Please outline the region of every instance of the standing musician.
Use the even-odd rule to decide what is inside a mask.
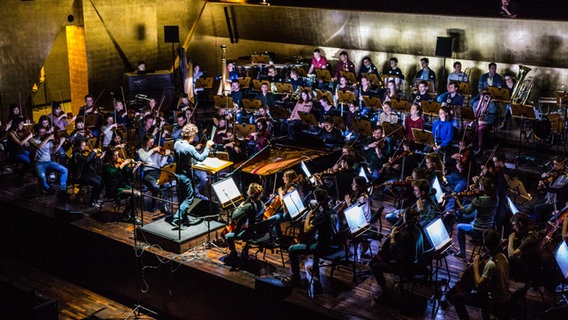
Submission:
[[[461,62],[457,61],[453,64],[454,71],[449,74],[447,80],[447,82],[453,81],[462,82],[469,82],[469,78],[467,74],[463,72],[462,71],[462,66]]]
[[[292,285],[298,286],[301,284],[299,255],[304,254],[314,254],[313,261],[313,276],[315,279],[319,278],[319,257],[327,255],[339,249],[332,244],[333,229],[332,224],[332,215],[338,216],[336,211],[330,207],[330,200],[326,190],[318,188],[314,191],[314,195],[317,202],[317,206],[308,212],[305,218],[303,228],[304,242],[290,246],[288,250],[290,261],[292,274],[291,281]]]
[[[473,103],[472,107],[476,118],[477,142],[478,147],[475,153],[479,153],[483,147],[483,140],[485,133],[491,130],[496,121],[497,107],[495,103],[491,99],[491,94],[487,91],[481,92],[481,98]]]
[[[497,87],[501,88],[503,83],[501,75],[500,75],[496,72],[497,66],[495,62],[491,62],[488,66],[488,72],[483,74],[479,80],[478,85],[478,89],[480,92],[484,89],[486,90],[490,87]]]
[[[245,241],[255,235],[255,228],[257,224],[263,220],[264,204],[260,199],[264,191],[261,185],[256,183],[251,183],[248,188],[247,193],[248,198],[238,206],[232,214],[231,219],[236,223],[236,229],[232,232],[227,233],[225,236],[230,252],[230,254],[228,258],[230,263],[235,262],[238,257],[238,254],[236,250],[235,241],[241,239]],[[245,245],[242,250],[241,257],[242,260],[248,260],[248,247]]]
[[[198,132],[198,128],[193,124],[188,124],[183,127],[182,139],[175,142],[174,147],[175,153],[176,173],[178,178],[179,198],[182,202],[177,211],[173,216],[166,218],[166,221],[179,228],[183,228],[183,224],[191,225],[200,223],[202,219],[189,216],[189,209],[194,200],[195,196],[193,185],[192,172],[192,168],[193,160],[202,161],[208,156],[210,151],[214,144],[214,141],[207,141],[206,146],[200,154],[191,143],[195,138]]]
[[[137,150],[139,158],[144,164],[142,171],[143,171],[143,182],[150,190],[153,197],[161,198],[163,197],[160,186],[157,183],[161,173],[160,169],[166,165],[171,154],[171,150],[165,149],[162,147],[155,145],[155,138],[151,135],[145,135],[143,143],[143,147]],[[166,204],[163,201],[159,208],[163,214],[169,215]],[[156,211],[156,199],[152,199],[152,205],[151,210],[152,212]]]
[[[475,233],[480,234],[493,227],[495,215],[498,204],[498,198],[496,194],[494,182],[492,180],[489,176],[485,176],[480,179],[479,191],[483,193],[472,200],[472,203],[464,208],[458,200],[457,203],[460,208],[458,212],[458,220],[464,222],[457,225],[457,234],[460,250],[459,252],[455,253],[455,256],[462,259],[465,259],[466,246],[466,240],[465,235],[471,235]],[[449,221],[447,218],[445,221]]]
[[[504,234],[508,235],[510,231],[508,227],[507,218],[508,214],[509,214],[507,198],[508,194],[508,184],[505,175],[511,175],[509,169],[505,165],[506,159],[504,153],[494,154],[492,159],[493,161],[493,169],[489,165],[488,171],[494,173],[494,179],[495,187],[499,201],[497,212],[495,218],[495,223],[498,231],[504,227]]]
[[[103,187],[103,181],[101,175],[99,174],[101,166],[101,158],[105,158],[106,151],[100,153],[100,150],[91,150],[87,146],[85,140],[78,140],[74,145],[74,152],[72,158],[72,174],[75,180],[81,185],[88,185],[93,187],[90,202],[93,207],[100,207],[102,202],[100,197]]]
[[[410,141],[414,141],[414,137],[412,132],[412,128],[414,128],[422,130],[424,126],[424,119],[422,116],[423,110],[421,105],[417,103],[413,103],[410,109],[410,113],[405,119],[404,124],[406,139]]]
[[[494,230],[490,229],[483,232],[483,242],[485,247],[488,251],[489,259],[483,267],[480,255],[475,256],[469,278],[463,276],[449,292],[446,296],[448,301],[454,304],[457,313],[460,319],[470,319],[466,305],[477,307],[481,307],[483,319],[490,319],[490,314],[491,308],[497,309],[510,300],[511,294],[509,287],[509,263],[506,256],[500,252],[500,238],[498,233]]]
[[[402,276],[412,276],[419,267],[419,258],[422,252],[422,236],[417,224],[417,220],[418,214],[414,208],[407,208],[401,216],[401,223],[393,227],[390,235],[381,246],[381,250],[369,263],[371,270],[381,289],[380,295],[373,293],[373,299],[377,300],[381,298],[388,297],[390,293],[383,273],[395,273]]]
[[[104,119],[105,119],[105,123],[101,128],[101,133],[100,138],[102,138],[102,146],[103,148],[107,148],[111,142],[116,130],[118,126],[114,121],[114,116],[110,113],[106,113]]]
[[[138,168],[141,162],[137,162],[133,159],[124,159],[120,158],[118,149],[111,147],[107,152],[104,160],[102,172],[102,180],[105,187],[105,195],[107,198],[124,199],[128,199],[128,204],[122,214],[122,221],[131,222],[137,224],[141,224],[135,213],[135,201],[133,201],[132,196],[138,198],[140,194],[139,190],[134,190],[132,185],[133,174]]]

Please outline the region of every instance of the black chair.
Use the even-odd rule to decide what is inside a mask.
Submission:
[[[256,224],[253,232],[249,235],[246,236],[245,243],[244,252],[248,252],[248,249],[252,249],[256,248],[257,250],[255,253],[255,259],[258,260],[258,253],[262,251],[263,253],[263,259],[265,259],[266,250],[270,250],[273,254],[275,250],[279,250],[283,267],[285,267],[285,262],[282,249],[280,245],[280,240],[277,236],[276,229],[278,222],[278,220],[274,219],[268,219]]]

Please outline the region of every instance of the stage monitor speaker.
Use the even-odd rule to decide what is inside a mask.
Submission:
[[[255,277],[255,291],[258,296],[264,299],[268,299],[269,298],[275,301],[280,301],[284,299],[291,294],[292,290],[292,286],[283,284],[280,280],[272,278],[267,278]]]
[[[56,219],[58,219],[70,222],[76,221],[82,219],[84,215],[83,211],[76,210],[72,210],[65,207],[55,207],[53,211],[53,214]]]
[[[208,200],[203,200],[196,197],[193,202],[188,211],[188,214],[195,217],[202,217],[214,215],[218,215],[220,210],[219,208],[219,204],[215,202]]]
[[[450,57],[452,56],[453,44],[453,38],[449,37],[437,37],[436,50],[435,56],[446,57]]]
[[[179,27],[177,26],[164,26],[164,39],[166,43],[179,43]]]

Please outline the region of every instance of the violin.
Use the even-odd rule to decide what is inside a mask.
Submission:
[[[548,243],[550,243],[553,239],[554,234],[558,231],[557,230],[561,228],[564,221],[568,215],[568,207],[564,207],[560,212],[551,219],[548,221],[547,228],[546,236],[542,238],[541,245],[541,249],[544,249]]]
[[[483,190],[475,189],[473,190],[467,190],[457,193],[450,194],[453,196],[456,197],[475,197],[484,194]]]
[[[537,188],[538,191],[543,191],[561,175],[563,174],[563,170],[555,170],[547,174],[547,176],[539,181]]]
[[[263,214],[263,220],[265,220],[269,218],[275,214],[282,206],[283,203],[280,194],[275,194],[277,195],[274,195],[269,199],[267,203],[270,202],[270,203],[266,208]],[[295,184],[301,183],[303,180],[303,175],[298,175],[297,177],[288,183],[288,187],[286,191],[286,192],[290,192],[291,191],[295,188]]]

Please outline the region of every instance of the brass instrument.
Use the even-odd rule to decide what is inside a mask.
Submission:
[[[519,65],[519,71],[517,77],[517,81],[514,86],[511,95],[510,99],[511,103],[516,104],[525,104],[528,99],[530,92],[532,88],[532,76],[525,80],[526,76],[532,69],[523,65]]]
[[[471,72],[471,68],[469,67],[467,67],[463,72],[465,75],[467,79],[467,81],[463,80],[465,78],[462,78],[462,81],[459,82],[469,82]]]

